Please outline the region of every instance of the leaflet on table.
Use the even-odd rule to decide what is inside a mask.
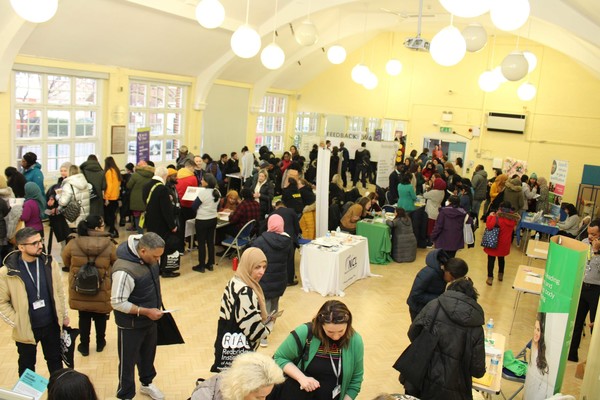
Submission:
[[[196,187],[188,186],[186,190],[186,191],[181,199],[182,200],[190,201],[194,201],[202,190],[207,190],[206,188],[200,187]]]
[[[42,376],[34,372],[27,368],[14,387],[13,391],[20,394],[31,396],[37,400],[41,399],[42,395],[46,390],[48,384],[48,380]]]

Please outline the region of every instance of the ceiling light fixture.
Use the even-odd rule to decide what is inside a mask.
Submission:
[[[498,29],[505,31],[512,31],[517,29],[524,25],[528,18],[530,13],[530,5],[528,0],[492,0],[490,8],[490,16],[493,23]]]
[[[275,43],[277,25],[278,5],[278,0],[275,0],[275,12],[274,19],[273,38],[272,43],[268,45],[262,50],[260,58],[262,63],[266,68],[271,70],[275,70],[281,67],[285,61],[285,54],[281,47]]]
[[[219,27],[223,23],[225,16],[225,11],[223,5],[217,0],[201,0],[196,7],[195,15],[197,20],[199,24],[205,28],[209,29],[213,29]]]
[[[526,76],[528,72],[529,66],[527,60],[524,56],[522,52],[514,51],[504,58],[501,64],[502,75],[510,81],[516,81],[520,80]]]
[[[487,42],[487,33],[484,27],[477,23],[473,23],[464,28],[461,33],[466,43],[466,47],[467,51],[472,52],[476,52],[484,48]]]
[[[444,28],[433,37],[430,46],[430,53],[435,62],[443,66],[452,66],[457,64],[464,58],[466,51],[466,42],[460,31],[452,25],[453,21],[453,16],[451,16],[451,21],[450,25]]]
[[[524,82],[526,83],[521,84],[518,89],[517,92],[519,98],[524,101],[528,101],[532,100],[535,96],[537,91],[534,85],[528,82]]]
[[[42,23],[48,21],[56,14],[58,7],[58,0],[9,0],[14,11],[22,18],[29,22],[36,23]]]
[[[328,49],[327,53],[327,57],[330,62],[335,65],[338,65],[344,62],[347,56],[345,48],[339,44],[335,44]],[[341,16],[341,7],[338,14],[339,25],[338,26],[337,42],[339,43],[341,26],[342,19]]]
[[[315,26],[310,19],[311,5],[311,1],[309,0],[309,7],[307,17],[301,24],[296,26],[295,31],[295,39],[297,43],[303,46],[310,46],[315,44],[318,40],[318,34],[317,30]]]
[[[440,0],[441,5],[450,13],[453,15],[464,18],[471,18],[476,17],[482,15],[490,10],[490,6],[491,0]]]
[[[252,58],[258,53],[261,47],[261,37],[253,28],[248,25],[249,7],[250,0],[247,0],[247,7],[245,24],[239,27],[233,34],[230,41],[231,48],[236,55],[242,58]]]
[[[386,64],[386,72],[391,76],[396,76],[400,74],[402,70],[402,65],[401,61],[395,58],[391,58]],[[392,35],[391,42],[391,49],[390,53],[393,53],[395,40],[395,31],[390,34]]]

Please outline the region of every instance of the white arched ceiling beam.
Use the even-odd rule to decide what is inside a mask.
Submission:
[[[8,91],[11,73],[15,58],[18,54],[22,46],[36,26],[35,24],[26,22],[15,13],[12,9],[9,2],[5,0],[0,7],[0,27],[0,93]]]

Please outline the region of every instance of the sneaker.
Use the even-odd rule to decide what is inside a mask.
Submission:
[[[152,383],[148,385],[145,385],[141,384],[140,393],[144,394],[150,397],[154,400],[163,400],[165,397],[163,393],[154,385]]]
[[[266,339],[261,339],[260,343],[260,347],[268,347],[268,340]]]

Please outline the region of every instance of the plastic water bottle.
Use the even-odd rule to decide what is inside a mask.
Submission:
[[[330,231],[327,231],[325,237],[325,239],[328,243],[331,239],[331,235]]]
[[[336,231],[336,236],[339,236],[341,232],[340,226],[337,226]]]
[[[536,232],[534,239],[537,243],[538,240],[539,242],[540,236],[539,232]]]
[[[489,374],[494,375],[498,373],[500,357],[500,354],[495,354],[491,356],[490,361],[490,366],[488,372]]]
[[[493,336],[494,322],[493,318],[490,318],[487,323],[486,325],[485,334],[485,340],[489,343],[491,344],[493,339]]]

